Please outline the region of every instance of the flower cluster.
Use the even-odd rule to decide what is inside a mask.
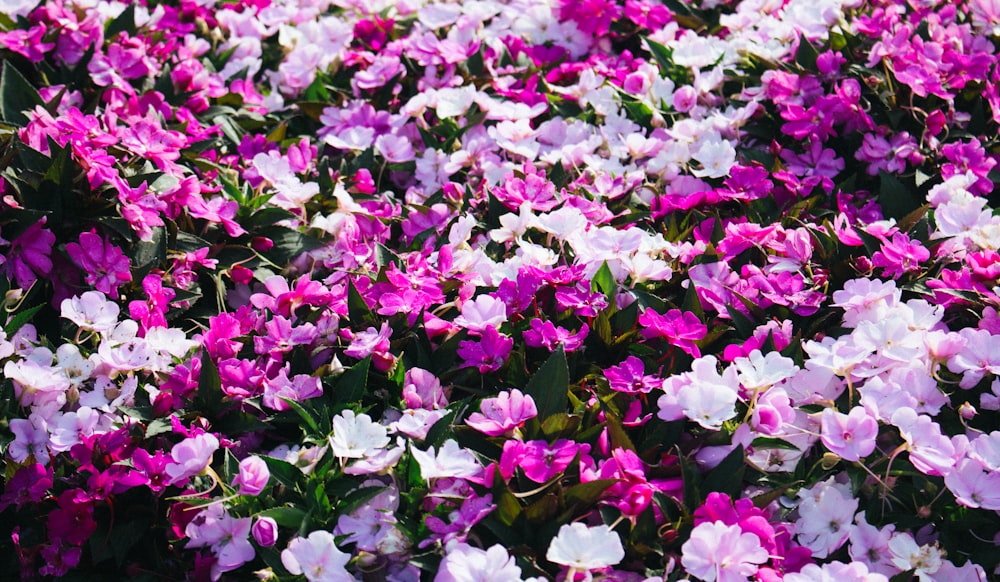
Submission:
[[[140,0],[10,0],[0,7],[0,455],[0,569],[29,580],[66,575],[177,580],[616,581],[985,580],[1000,573],[1000,221],[995,211],[1000,120],[1000,9],[991,1],[791,0],[703,0],[681,3],[650,0]]]

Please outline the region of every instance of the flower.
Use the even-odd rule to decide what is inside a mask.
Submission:
[[[328,439],[334,455],[342,459],[351,458],[362,458],[376,454],[387,446],[390,441],[386,428],[372,421],[371,417],[366,414],[357,415],[354,411],[349,409],[332,418],[333,432]]]
[[[515,388],[508,392],[502,392],[494,398],[486,398],[480,404],[481,413],[475,412],[469,415],[466,420],[466,424],[479,431],[489,436],[499,436],[509,432],[518,427],[528,420],[538,415],[538,410],[532,397]]]
[[[268,483],[270,476],[270,472],[266,463],[261,457],[254,455],[246,458],[241,461],[238,466],[238,474],[234,477],[232,485],[238,489],[238,494],[245,495],[257,495],[265,489]]]
[[[606,525],[589,527],[578,521],[561,527],[547,550],[546,559],[554,563],[570,567],[566,579],[571,581],[575,572],[588,572],[594,569],[604,568],[618,564],[624,557],[624,550],[619,536]]]
[[[326,531],[318,530],[312,532],[307,538],[297,537],[291,540],[287,548],[281,552],[281,562],[292,575],[304,575],[309,582],[354,582],[355,578],[346,570],[346,565],[350,559],[350,555],[341,551],[336,547],[333,534]]]
[[[768,560],[768,551],[761,546],[760,539],[752,533],[745,533],[738,525],[727,525],[720,521],[700,523],[692,530],[690,539],[682,546],[682,564],[688,573],[707,582],[742,582],[757,572],[758,566]]]
[[[473,547],[460,541],[446,548],[446,554],[440,565],[433,582],[521,582],[521,570],[503,546],[495,545],[485,550]]]
[[[203,433],[185,439],[173,447],[170,455],[173,462],[166,465],[165,472],[170,478],[170,483],[174,485],[182,484],[190,477],[203,472],[209,467],[213,455],[219,447],[220,443],[217,437],[209,433]]]
[[[471,452],[459,446],[456,441],[449,439],[436,451],[432,446],[425,452],[411,446],[411,453],[420,466],[421,474],[425,480],[440,478],[473,478],[481,474],[483,468]]]
[[[67,243],[66,252],[83,272],[85,281],[94,286],[97,290],[109,295],[113,298],[118,299],[118,288],[124,283],[132,281],[129,261],[120,248],[107,241],[93,231],[80,233],[79,243]]]
[[[878,434],[878,422],[864,407],[856,406],[846,415],[829,408],[823,410],[821,415],[822,441],[829,450],[847,461],[857,461],[873,452],[876,445],[875,440]]]

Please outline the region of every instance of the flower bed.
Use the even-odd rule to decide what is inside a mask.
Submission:
[[[24,578],[168,580],[761,580],[987,580],[998,573],[1000,528],[1000,219],[997,215],[1000,5],[995,2],[581,0],[314,0],[180,1],[8,0],[0,9],[0,225],[2,269],[0,570]]]

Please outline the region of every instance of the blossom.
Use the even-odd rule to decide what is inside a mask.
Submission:
[[[938,572],[942,565],[944,556],[937,544],[930,544],[918,545],[914,538],[909,534],[904,532],[898,532],[887,542],[891,557],[891,562],[902,571],[913,570],[918,579],[922,582],[929,582],[935,580],[932,575]]]
[[[171,484],[183,484],[189,477],[199,474],[209,467],[213,455],[220,445],[218,438],[210,433],[202,433],[185,439],[173,447],[170,454],[172,461],[166,465],[165,472],[170,478]]]
[[[242,495],[257,495],[265,489],[268,483],[270,476],[270,472],[265,461],[260,456],[252,455],[242,460],[238,466],[238,474],[234,477],[232,485],[238,489],[238,493]]]
[[[878,421],[862,407],[856,406],[846,415],[829,408],[823,410],[821,415],[822,441],[828,449],[848,461],[857,461],[873,452],[875,448],[875,442],[878,432]]]
[[[460,341],[457,353],[464,361],[463,367],[475,367],[483,374],[495,371],[502,367],[513,347],[513,339],[498,332],[494,326],[488,326],[483,329],[480,342],[466,340]]]
[[[437,450],[430,446],[426,452],[411,446],[411,452],[414,458],[420,466],[421,474],[425,480],[444,478],[473,478],[479,476],[482,472],[482,467],[471,452],[460,447],[456,441],[449,439]]]
[[[373,455],[388,445],[390,441],[385,427],[373,422],[370,416],[363,414],[358,415],[353,410],[347,409],[332,419],[333,432],[328,439],[334,455],[342,459],[351,458],[362,458]]]
[[[619,536],[606,525],[590,527],[580,522],[562,525],[556,536],[551,542],[545,557],[551,562],[569,567],[568,579],[573,579],[574,572],[585,572],[618,564],[624,557],[624,550]]]
[[[515,388],[507,392],[502,392],[494,398],[484,399],[480,404],[481,412],[475,412],[466,417],[466,424],[479,431],[490,436],[499,436],[509,432],[518,427],[528,420],[538,415],[538,410],[532,397]]]
[[[294,575],[304,575],[309,582],[352,582],[356,579],[345,569],[351,555],[341,551],[336,547],[333,534],[326,531],[318,530],[311,532],[307,538],[297,537],[291,540],[287,548],[281,552],[281,561],[285,568]]]
[[[474,332],[481,332],[487,327],[497,327],[507,320],[506,307],[503,301],[491,295],[485,294],[478,296],[475,300],[465,302],[462,306],[461,315],[455,318],[454,324]]]
[[[459,542],[451,546],[447,547],[445,556],[440,565],[433,582],[521,582],[521,570],[503,546],[495,545],[485,550],[473,547],[463,543]]]
[[[109,331],[117,324],[120,311],[119,305],[107,300],[105,294],[98,291],[88,291],[78,296],[64,299],[60,304],[62,317],[71,321],[82,329],[99,332]]]
[[[85,281],[94,286],[97,290],[109,295],[113,298],[118,299],[118,288],[124,283],[132,281],[129,261],[120,248],[107,241],[93,231],[80,233],[79,243],[72,242],[66,245],[66,252],[83,272]]]
[[[758,566],[768,560],[768,551],[761,546],[760,540],[755,534],[745,533],[738,525],[727,525],[720,521],[701,523],[692,530],[690,538],[682,547],[682,564],[688,573],[708,582],[734,582],[743,581],[758,572]]]

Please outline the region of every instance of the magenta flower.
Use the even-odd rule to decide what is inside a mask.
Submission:
[[[67,243],[66,251],[83,273],[85,281],[100,291],[116,299],[118,298],[118,287],[125,283],[132,281],[129,261],[121,249],[102,238],[94,231],[80,233],[79,243]]]
[[[72,545],[81,546],[96,529],[97,524],[93,517],[93,503],[86,493],[80,489],[72,489],[63,492],[58,498],[58,508],[49,513],[47,524],[49,534],[53,540],[62,540]]]
[[[537,416],[538,411],[532,396],[526,395],[516,388],[508,392],[501,392],[497,397],[484,399],[480,405],[481,413],[475,412],[469,415],[466,421],[467,425],[489,436],[499,436],[508,433],[521,426],[528,420]]]
[[[504,469],[521,468],[527,478],[538,483],[546,482],[567,469],[579,453],[586,454],[589,450],[589,445],[577,443],[566,439],[560,439],[551,444],[545,441],[538,440],[521,443],[514,441],[508,441],[505,445],[500,463],[502,473],[507,473]],[[506,446],[511,443],[517,446]]]
[[[613,390],[629,394],[649,393],[654,388],[662,386],[662,380],[656,376],[645,374],[645,367],[642,360],[634,356],[629,356],[620,364],[608,367],[604,370],[604,374]]]
[[[890,242],[883,242],[881,249],[872,255],[872,264],[876,267],[883,267],[883,276],[895,278],[903,276],[904,274],[920,270],[920,264],[930,258],[930,251],[918,241],[910,239],[906,234],[897,232],[893,236]]]
[[[641,334],[648,339],[653,338],[666,339],[670,344],[679,348],[693,357],[698,358],[701,354],[696,342],[707,336],[707,328],[693,312],[683,312],[677,309],[673,309],[662,315],[651,309],[647,309],[639,316],[638,323],[644,327]]]
[[[271,547],[276,543],[278,536],[278,526],[275,520],[269,517],[259,517],[252,525],[251,533],[255,541],[262,547]]]
[[[52,232],[43,226],[47,222],[44,217],[37,222],[28,227],[22,234],[13,240],[6,256],[6,261],[3,265],[8,277],[13,276],[13,280],[18,287],[26,289],[32,285],[38,277],[45,277],[49,275],[53,266],[51,255],[56,238]]]
[[[457,353],[464,361],[462,367],[475,367],[483,374],[499,370],[506,361],[509,354],[513,347],[513,339],[500,333],[493,326],[486,326],[483,331],[479,342],[468,340],[460,341]]]
[[[522,332],[525,343],[530,347],[543,347],[551,352],[561,345],[566,352],[573,352],[581,347],[589,331],[588,325],[583,324],[578,332],[574,334],[561,326],[557,326],[548,320],[532,319],[529,324],[531,328]]]

